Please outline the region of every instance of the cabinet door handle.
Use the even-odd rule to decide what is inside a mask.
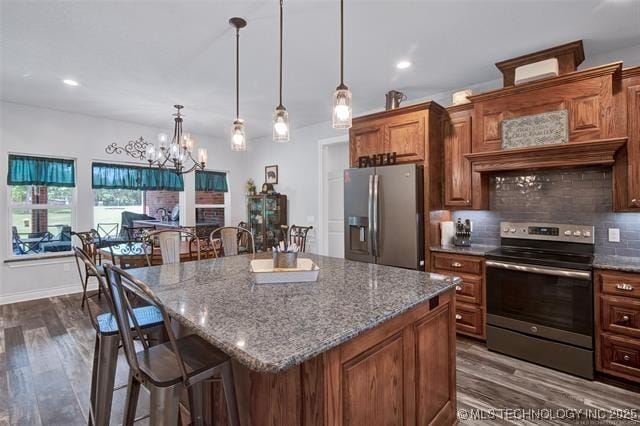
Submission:
[[[631,202],[632,206],[636,207],[640,206],[640,203],[637,198],[636,200],[635,198],[631,200]]]
[[[458,321],[462,319],[462,315],[458,314],[456,314],[455,317],[456,320]]]
[[[616,289],[624,291],[633,291],[634,289],[635,288],[631,285],[626,283],[619,283],[617,284],[616,285]]]
[[[460,291],[462,290],[462,286],[458,285],[456,285],[455,288],[456,291]]]
[[[630,317],[628,315],[624,315],[622,318],[622,322],[626,323],[630,321]]]
[[[630,361],[630,357],[629,355],[625,355],[624,354],[623,359],[625,362],[629,362]]]
[[[451,267],[459,268],[462,267],[462,264],[458,262],[453,262],[452,264],[451,262]]]

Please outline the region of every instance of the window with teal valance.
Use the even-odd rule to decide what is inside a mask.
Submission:
[[[35,185],[65,187],[75,187],[75,168],[73,160],[60,159],[17,155],[9,155],[9,163],[7,181],[7,185]]]
[[[221,172],[205,171],[196,171],[196,191],[207,191],[228,192],[228,188],[226,176],[226,173]]]
[[[92,168],[92,188],[97,189],[103,188],[120,189],[149,190],[159,190],[182,191],[184,188],[183,177],[170,170],[163,170],[155,168],[141,167],[103,163],[93,163]]]

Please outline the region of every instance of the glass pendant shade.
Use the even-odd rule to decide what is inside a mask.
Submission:
[[[344,86],[336,89],[336,90],[333,96],[333,111],[332,116],[333,128],[338,129],[349,129],[352,125],[352,96],[350,90]]]
[[[280,106],[274,111],[273,124],[273,141],[281,143],[287,142],[290,140],[289,129],[289,120],[288,113],[284,107]]]
[[[236,120],[233,124],[231,130],[231,147],[232,151],[246,151],[246,137],[244,123],[242,120]]]
[[[145,158],[150,161],[154,161],[156,158],[156,150],[155,146],[156,145],[149,143],[145,149]]]

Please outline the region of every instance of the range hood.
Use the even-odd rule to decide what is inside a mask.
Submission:
[[[487,173],[501,171],[506,171],[574,167],[594,165],[614,165],[617,152],[626,146],[628,137],[621,137],[588,141],[503,150],[465,154],[465,158],[471,162],[472,170],[477,173]]]

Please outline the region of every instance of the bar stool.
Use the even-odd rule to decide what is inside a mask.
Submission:
[[[103,275],[94,275],[98,281],[99,288],[103,289],[109,311],[98,315],[94,317],[88,302],[87,307],[91,321],[96,333],[92,373],[89,418],[88,422],[89,426],[109,426],[114,388],[120,342],[120,336],[113,312],[113,304]],[[161,314],[154,306],[141,306],[132,309],[132,314],[139,326],[138,330],[130,328],[130,335],[134,335],[146,342],[144,334],[148,337],[152,344],[165,341]],[[87,270],[97,273],[97,267],[91,260],[88,254],[78,247],[74,247],[76,261],[80,270],[80,262],[83,262]]]
[[[188,392],[192,425],[204,425],[204,416],[203,386],[207,380],[217,377],[221,378],[231,426],[239,426],[239,420],[232,371],[229,357],[197,335],[193,334],[176,338],[171,326],[169,316],[148,286],[125,271],[109,264],[106,268],[107,278],[115,315],[121,334],[124,350],[130,369],[123,425],[129,426],[133,424],[141,383],[149,390],[151,395],[150,414],[150,424],[175,426],[178,422],[180,393],[186,388]],[[130,321],[138,333],[142,333],[131,306],[130,294],[135,294],[159,310],[162,316],[164,328],[169,341],[151,348],[143,339],[143,350],[136,353],[131,333],[121,331],[129,329]]]

